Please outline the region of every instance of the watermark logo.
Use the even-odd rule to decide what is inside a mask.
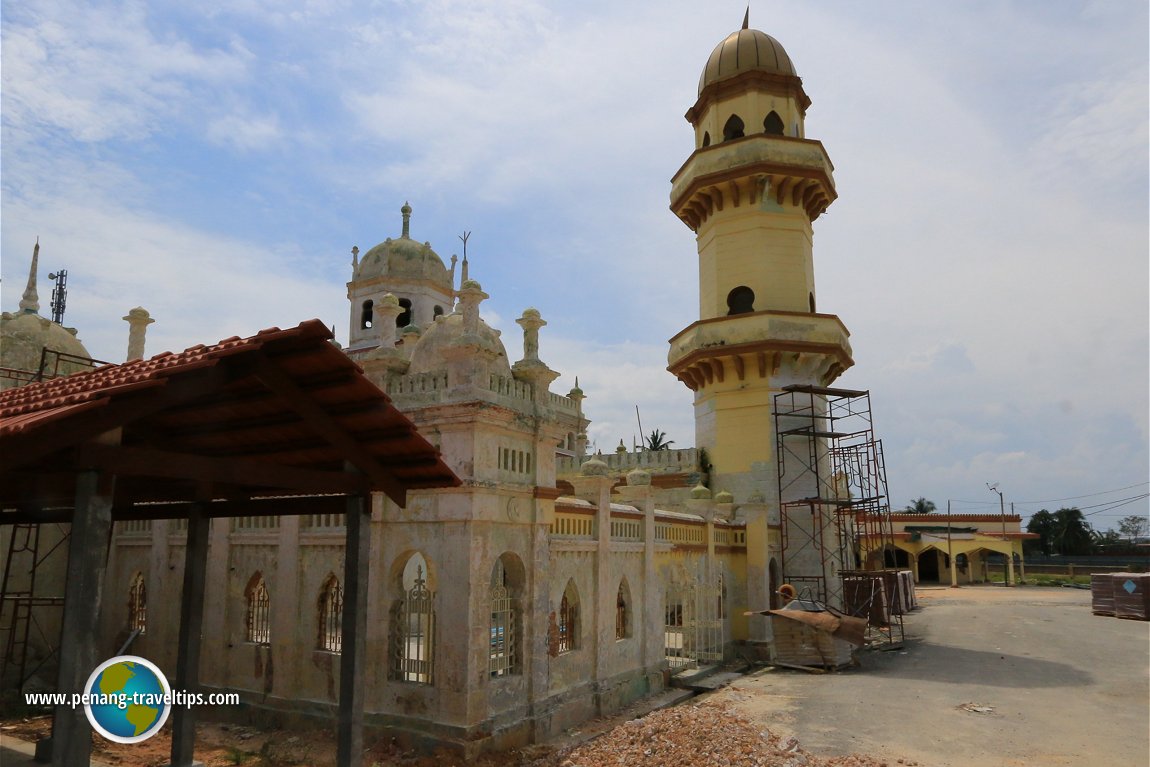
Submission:
[[[107,739],[121,743],[137,743],[152,737],[162,728],[170,715],[173,702],[172,691],[165,676],[155,664],[142,657],[125,655],[114,657],[104,662],[95,669],[85,684],[82,702],[87,717],[93,728]]]

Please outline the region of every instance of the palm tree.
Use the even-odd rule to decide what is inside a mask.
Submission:
[[[665,450],[669,449],[670,445],[674,444],[674,440],[666,440],[666,435],[662,430],[655,429],[645,438],[646,448],[652,451]]]
[[[904,511],[911,514],[927,514],[934,513],[937,508],[934,502],[929,500],[924,497],[920,497],[910,502]]]

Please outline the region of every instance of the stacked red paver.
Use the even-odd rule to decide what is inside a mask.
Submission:
[[[1111,576],[1113,581],[1113,595],[1114,615],[1120,618],[1127,618],[1141,620],[1150,620],[1150,574],[1144,573],[1116,573]]]
[[[1094,573],[1091,577],[1092,610],[1095,615],[1114,616],[1114,580],[1111,573]]]

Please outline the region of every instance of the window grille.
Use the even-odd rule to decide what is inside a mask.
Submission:
[[[398,604],[393,614],[393,659],[391,678],[399,680],[429,685],[433,684],[435,621],[434,603],[435,593],[427,588],[422,565],[416,567],[416,575],[412,588],[404,592],[404,597]]]
[[[332,573],[325,582],[320,594],[318,602],[318,624],[317,647],[321,650],[336,653],[342,652],[342,623],[343,591],[338,579]]]
[[[558,654],[564,654],[578,648],[578,598],[573,583],[569,583],[561,601],[559,615],[559,633]]]
[[[497,561],[491,591],[491,612],[489,662],[489,672],[492,677],[500,677],[518,673],[518,651],[516,629],[516,611],[515,600],[509,591],[506,584],[507,579],[502,561]]]
[[[142,573],[137,572],[134,577],[129,592],[129,630],[139,630],[142,635],[146,630],[146,611],[147,603],[145,582]]]
[[[261,575],[257,574],[255,581],[249,588],[247,595],[246,641],[255,644],[266,645],[270,644],[270,597],[264,581]]]
[[[628,610],[625,592],[625,585],[621,583],[617,594],[616,615],[616,629],[615,634],[617,640],[624,639],[628,636],[627,626],[628,620]]]

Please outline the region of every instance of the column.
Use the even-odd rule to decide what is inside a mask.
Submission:
[[[189,513],[183,577],[178,644],[174,689],[192,694],[199,692],[199,664],[203,622],[203,611],[208,552],[209,520],[203,503],[195,503]],[[169,767],[189,767],[200,764],[194,761],[196,711],[186,706],[173,704],[171,713],[172,727],[171,759]]]
[[[93,637],[97,636],[102,587],[106,572],[109,535],[111,531],[114,477],[104,472],[90,470],[77,473],[76,498],[71,528],[59,657],[57,692],[63,694],[82,693],[88,678],[99,662]],[[63,705],[55,707],[52,733],[51,762],[54,767],[88,767],[91,753],[91,727],[83,708]]]
[[[342,620],[342,652],[340,661],[339,708],[337,727],[337,765],[348,766],[361,764],[364,752],[363,729],[365,686],[363,682],[370,552],[370,499],[363,496],[348,497],[347,506],[343,609]]]

